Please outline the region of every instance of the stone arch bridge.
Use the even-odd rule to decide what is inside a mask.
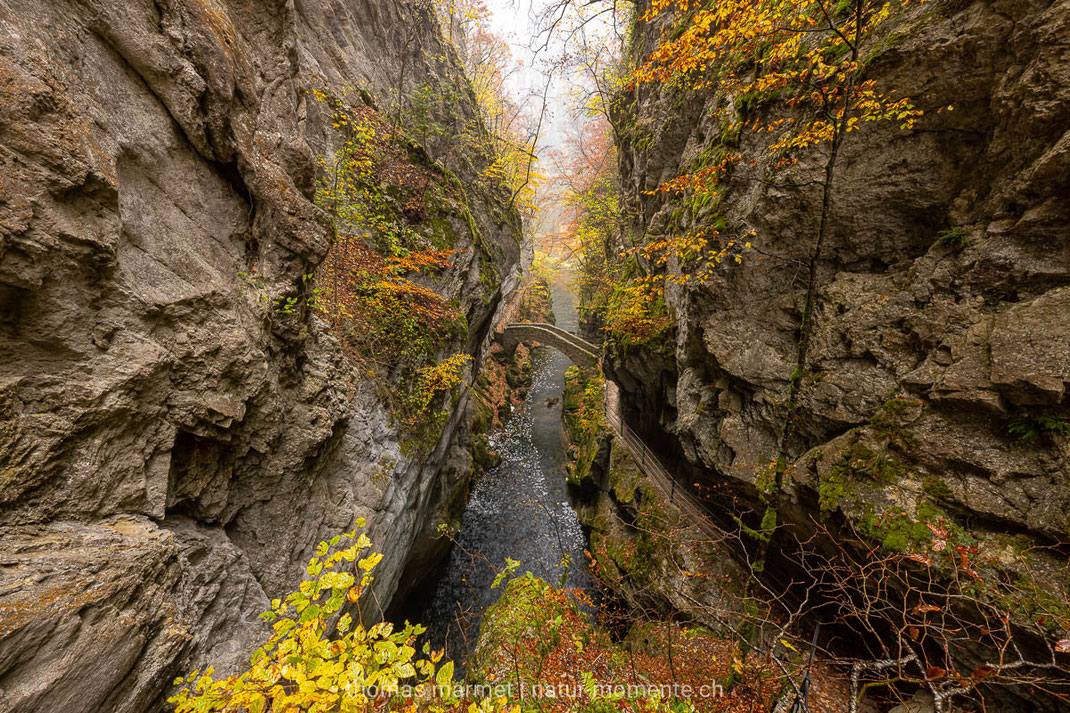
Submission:
[[[577,367],[586,372],[597,372],[600,368],[599,349],[594,345],[571,333],[551,324],[528,322],[518,322],[509,324],[495,336],[505,349],[511,352],[519,343],[534,341],[553,347],[565,354]]]

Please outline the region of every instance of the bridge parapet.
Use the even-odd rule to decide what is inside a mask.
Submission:
[[[521,322],[509,324],[496,336],[502,346],[511,351],[521,342],[536,342],[555,348],[567,356],[577,366],[582,370],[590,372],[598,371],[600,367],[599,349],[579,337],[554,325],[543,323]]]

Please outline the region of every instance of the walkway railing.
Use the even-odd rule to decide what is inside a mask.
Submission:
[[[634,461],[656,491],[676,507],[711,540],[722,540],[726,534],[711,521],[704,505],[684,486],[678,486],[677,481],[662,463],[659,457],[650,450],[639,436],[621,419],[615,398],[610,398],[610,389],[607,387],[606,408],[607,422],[631,454]]]

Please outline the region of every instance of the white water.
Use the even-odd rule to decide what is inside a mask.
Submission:
[[[506,426],[490,436],[491,444],[502,456],[502,464],[477,482],[462,520],[461,530],[444,571],[431,585],[428,607],[415,618],[428,627],[433,646],[446,646],[448,655],[460,663],[474,648],[483,611],[500,596],[502,589],[491,589],[493,579],[508,558],[520,561],[517,574],[530,571],[553,584],[582,588],[594,595],[595,587],[584,552],[588,542],[568,498],[565,477],[565,440],[561,418],[563,377],[571,362],[558,351],[543,347],[533,351],[533,383],[523,407],[517,408]],[[556,284],[552,296],[558,326],[575,331],[577,319],[572,293]]]

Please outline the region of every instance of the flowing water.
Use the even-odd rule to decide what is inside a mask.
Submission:
[[[474,487],[457,539],[445,568],[423,596],[428,605],[413,618],[427,626],[433,646],[446,646],[448,655],[460,663],[474,648],[483,611],[501,595],[502,588],[490,588],[496,574],[505,566],[506,557],[520,562],[517,573],[529,571],[553,584],[581,588],[596,595],[584,553],[586,537],[568,498],[565,479],[566,444],[561,417],[564,373],[572,362],[558,351],[541,346],[533,351],[533,383],[524,405],[515,409],[507,425],[489,437],[492,445],[502,457],[502,464],[485,475]],[[554,314],[559,326],[571,332],[577,329],[577,316],[572,293],[565,287],[555,284],[552,291]]]

